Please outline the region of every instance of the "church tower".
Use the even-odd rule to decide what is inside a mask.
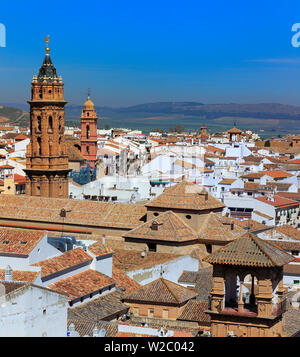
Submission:
[[[30,104],[30,132],[31,138],[30,143],[27,147],[26,160],[26,194],[32,196],[63,198],[68,198],[68,176],[69,172],[68,157],[64,141],[64,109],[67,102],[64,99],[64,85],[61,77],[58,76],[49,54],[49,35],[46,39],[47,46],[45,59],[40,69],[38,76],[34,76],[31,85],[31,100],[27,102]]]
[[[87,100],[84,105],[81,118],[81,151],[82,155],[86,158],[87,162],[91,167],[95,167],[97,159],[97,115],[94,104],[91,100],[89,94]]]

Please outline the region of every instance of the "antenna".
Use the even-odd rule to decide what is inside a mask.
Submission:
[[[160,278],[163,278],[163,274],[165,274],[166,270],[162,268],[164,267],[161,265],[160,270]]]

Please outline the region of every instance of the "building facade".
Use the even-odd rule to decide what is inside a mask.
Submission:
[[[31,88],[30,112],[30,143],[27,147],[26,160],[26,194],[32,196],[63,198],[68,198],[68,176],[69,172],[68,161],[68,157],[64,141],[64,108],[67,102],[64,99],[64,85],[61,77],[58,76],[51,60],[47,41],[46,56],[37,76],[33,77]]]

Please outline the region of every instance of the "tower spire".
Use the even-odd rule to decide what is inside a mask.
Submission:
[[[46,54],[49,54],[50,50],[49,45],[49,40],[50,36],[48,35],[45,37],[45,41],[47,45],[46,50]]]

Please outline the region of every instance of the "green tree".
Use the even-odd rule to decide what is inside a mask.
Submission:
[[[264,144],[265,147],[270,147],[270,142],[268,139]]]

